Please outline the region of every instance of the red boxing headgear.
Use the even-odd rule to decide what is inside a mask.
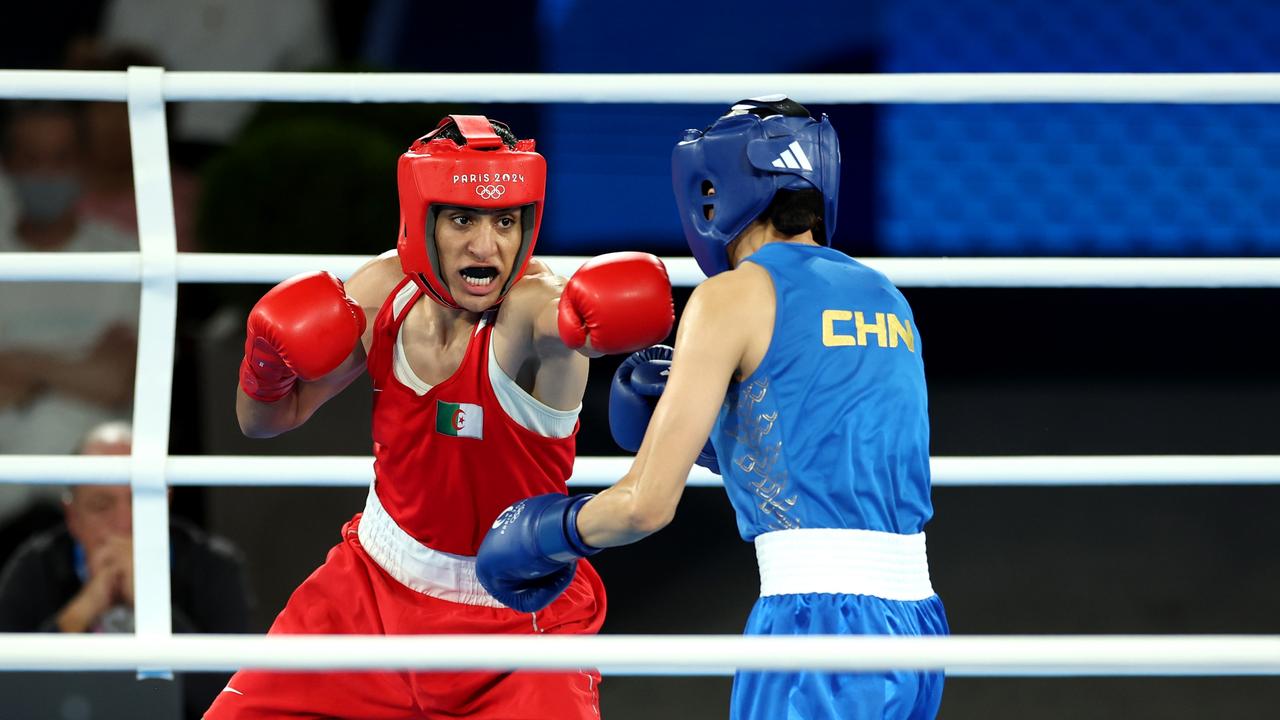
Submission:
[[[536,152],[534,140],[518,140],[514,149],[508,148],[484,116],[452,115],[441,120],[436,129],[414,142],[398,161],[398,186],[401,214],[398,254],[403,271],[412,276],[425,293],[441,304],[453,308],[460,308],[450,293],[442,271],[435,239],[435,223],[440,206],[498,209],[518,207],[522,209],[522,243],[510,276],[500,290],[499,302],[523,274],[534,249],[543,213],[546,176],[545,159]],[[454,124],[467,143],[461,146],[446,137],[437,137],[443,129]]]

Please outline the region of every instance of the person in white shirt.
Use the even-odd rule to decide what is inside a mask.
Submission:
[[[133,390],[139,291],[136,283],[56,283],[0,282],[0,453],[72,453],[87,429],[129,410]],[[0,218],[10,218],[0,227],[0,252],[49,252],[137,251],[137,240],[101,224],[83,220],[74,212],[81,186],[78,118],[72,106],[52,103],[16,105],[4,130],[0,153],[10,189],[8,202],[0,195],[0,204],[12,203],[13,207],[0,210]]]

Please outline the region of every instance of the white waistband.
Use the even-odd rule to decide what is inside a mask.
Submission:
[[[375,488],[371,486],[365,508],[358,527],[358,538],[366,553],[391,576],[405,586],[429,596],[462,604],[500,608],[504,606],[484,590],[476,575],[474,557],[450,554],[427,547],[405,532],[386,511],[377,496]]]
[[[756,537],[755,544],[761,579],[761,596],[814,593],[869,595],[890,600],[911,601],[927,599],[934,594],[930,581],[924,533],[906,535],[866,530],[840,529],[795,529],[764,533]]]

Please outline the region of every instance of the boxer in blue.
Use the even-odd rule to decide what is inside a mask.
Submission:
[[[704,131],[688,131],[673,152],[673,184],[687,240],[707,280],[696,289],[681,319],[675,348],[653,347],[629,357],[615,376],[610,402],[610,425],[619,444],[638,453],[629,473],[597,496],[542,495],[517,503],[501,515],[478,552],[479,579],[496,598],[518,609],[530,611],[549,603],[571,580],[577,558],[648,536],[671,521],[691,466],[697,462],[722,473],[743,539],[756,543],[762,593],[747,623],[746,634],[947,635],[944,606],[931,587],[923,529],[931,517],[927,399],[919,336],[910,307],[888,278],[829,247],[836,220],[840,160],[836,134],[826,118],[815,120],[799,103],[779,96],[742,101]],[[937,716],[944,678],[939,672],[833,673],[808,672],[739,672],[734,681],[731,716],[734,720],[925,719]]]

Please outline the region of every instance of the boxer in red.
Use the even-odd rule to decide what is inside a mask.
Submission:
[[[347,523],[325,562],[294,592],[270,633],[426,634],[445,633],[597,633],[605,617],[605,593],[599,577],[584,559],[564,578],[565,592],[536,614],[507,609],[482,588],[475,576],[474,556],[490,525],[506,506],[531,495],[563,491],[574,460],[574,439],[591,355],[629,352],[666,338],[673,322],[672,290],[660,260],[643,253],[613,253],[587,262],[567,283],[531,257],[542,218],[546,169],[531,140],[517,140],[506,127],[478,116],[449,116],[401,157],[397,171],[402,220],[397,250],[373,259],[344,284],[325,272],[288,279],[267,293],[251,312],[237,398],[237,418],[247,436],[271,437],[297,427],[368,367],[374,384],[373,437],[376,476],[363,512]],[[598,718],[598,673],[416,673],[289,673],[240,671],[205,715],[210,720],[229,718]]]

